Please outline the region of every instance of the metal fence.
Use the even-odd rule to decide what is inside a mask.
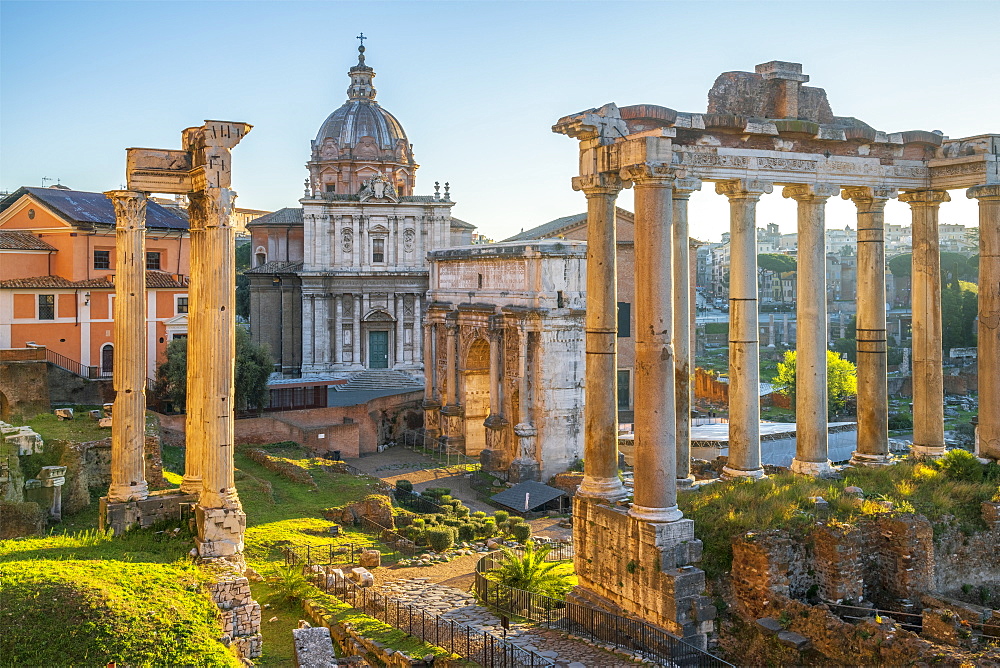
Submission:
[[[426,609],[409,605],[368,588],[360,587],[347,579],[332,577],[325,570],[317,575],[319,588],[367,614],[426,642],[487,668],[541,668],[555,665],[553,661],[536,653],[516,646],[500,637],[473,627],[429,613]],[[303,553],[303,547],[286,547],[286,563],[308,565],[308,561],[299,560],[299,555]]]
[[[373,521],[366,517],[359,517],[359,525],[362,530],[377,535],[382,543],[401,554],[410,557],[414,556],[418,551],[413,541],[410,540],[398,533]]]
[[[639,620],[625,617],[585,606],[505,586],[486,577],[485,573],[497,566],[494,553],[481,558],[476,567],[475,591],[480,600],[506,614],[528,619],[549,628],[558,628],[571,634],[639,654],[643,659],[666,665],[682,667],[723,667],[731,664],[685,642],[680,638]]]
[[[356,555],[365,548],[353,544],[337,545],[331,543],[324,546],[284,546],[283,551],[286,565],[301,564],[308,566],[319,565],[352,565],[356,563]]]
[[[899,623],[899,627],[919,635],[923,628],[923,613],[913,613],[830,603],[829,607],[833,613],[845,621],[858,622],[873,618],[876,616],[890,618]],[[961,625],[967,627],[970,636],[981,638],[984,642],[993,642],[1000,641],[1000,622],[986,623],[964,620]]]
[[[112,378],[112,372],[110,369],[105,371],[99,366],[92,366],[84,365],[79,362],[46,348],[45,351],[45,359],[52,364],[83,378],[90,379]]]

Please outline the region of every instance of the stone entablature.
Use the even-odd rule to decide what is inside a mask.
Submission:
[[[425,426],[429,442],[440,442],[444,448],[482,457],[485,466],[493,470],[508,470],[514,480],[546,478],[565,470],[583,454],[583,322],[586,243],[573,241],[541,241],[526,243],[503,243],[440,250],[430,253],[431,277],[424,346],[429,363],[426,368]],[[472,292],[476,303],[468,303]]]

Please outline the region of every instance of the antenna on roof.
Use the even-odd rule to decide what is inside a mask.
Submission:
[[[42,188],[46,187],[46,182],[49,181],[58,180],[48,177],[42,177],[41,182]]]

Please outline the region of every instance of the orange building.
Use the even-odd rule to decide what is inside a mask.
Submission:
[[[72,191],[59,186],[50,188],[22,187],[0,201],[0,348],[18,348],[34,342],[61,357],[55,362],[86,377],[106,377],[111,375],[114,343],[113,311],[115,262],[115,216],[112,204],[102,193]],[[187,336],[187,279],[189,272],[189,241],[188,222],[181,210],[166,208],[150,200],[147,207],[146,224],[148,375],[152,379],[169,340]]]

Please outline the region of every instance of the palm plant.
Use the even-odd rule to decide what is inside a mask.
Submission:
[[[523,555],[505,546],[500,547],[499,563],[490,572],[498,582],[510,588],[561,598],[572,588],[568,573],[557,570],[561,562],[548,562],[544,559],[552,549],[551,545],[537,546],[530,540],[525,543]]]

